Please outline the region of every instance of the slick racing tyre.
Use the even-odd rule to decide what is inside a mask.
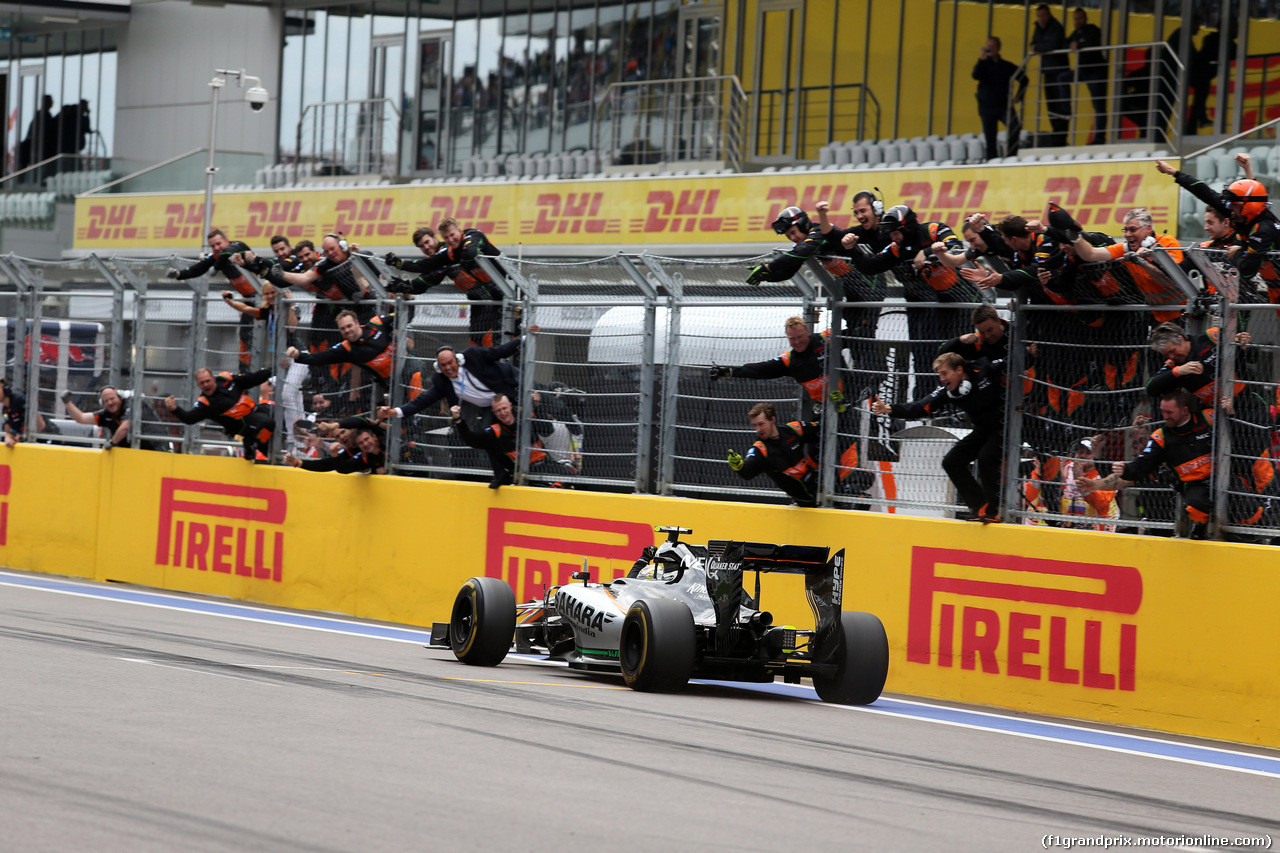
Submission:
[[[457,659],[467,664],[481,666],[496,666],[504,659],[513,642],[516,619],[516,606],[514,593],[506,582],[496,578],[478,577],[469,579],[461,588],[455,599],[450,621],[449,635],[451,647]]]
[[[862,612],[842,612],[841,617],[841,634],[839,644],[832,659],[838,665],[834,675],[813,678],[813,683],[819,697],[824,701],[841,704],[865,705],[874,702],[880,695],[886,680],[888,667],[888,649],[887,636],[881,621],[873,614]]]
[[[694,668],[696,653],[696,634],[691,610],[682,602],[666,599],[640,600],[631,606],[624,620],[620,637],[620,666],[627,686],[640,691],[663,692],[677,690],[687,684]]]

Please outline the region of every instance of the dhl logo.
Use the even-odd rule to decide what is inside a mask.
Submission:
[[[971,213],[984,210],[985,195],[989,182],[984,180],[971,181],[941,181],[936,185],[929,181],[907,181],[902,184],[899,198],[915,212],[920,222],[943,222],[953,226],[957,233],[964,218]]]
[[[739,217],[714,216],[721,191],[701,189],[676,192],[667,190],[649,191],[646,202],[650,208],[646,219],[632,219],[630,232],[657,233],[699,232],[712,233],[726,231],[736,231],[739,225]]]
[[[287,510],[287,494],[284,490],[247,487],[211,482],[166,477],[162,479],[155,563],[275,581],[282,581],[284,544],[282,528]]]
[[[187,205],[176,203],[165,205],[164,224],[154,229],[155,238],[170,241],[182,241],[195,240],[199,244],[203,243],[204,235],[200,233],[203,225],[204,208],[202,203],[197,202]]]
[[[0,497],[7,498],[10,492],[12,477],[10,465],[0,465]],[[8,500],[4,500],[0,504],[0,546],[7,545]]]
[[[145,234],[145,228],[133,224],[136,214],[137,204],[114,204],[112,205],[91,205],[88,211],[88,226],[78,229],[77,239],[113,241],[137,239]]]
[[[914,547],[912,560],[908,623],[907,656],[908,662],[950,668],[959,657],[960,669],[1107,690],[1135,691],[1137,625],[1117,618],[1137,613],[1143,594],[1141,573],[1132,567],[1030,558],[940,548]],[[985,604],[1000,601],[1016,603],[1003,615]],[[1034,605],[1043,605],[1070,614],[1035,612]]]
[[[343,234],[349,239],[364,237],[376,237],[385,238],[408,235],[408,223],[392,221],[391,217],[394,198],[341,199],[335,203],[336,221],[332,226],[324,225],[322,230]]]
[[[260,201],[248,203],[248,224],[245,230],[245,240],[283,235],[292,241],[305,237],[307,230],[306,224],[299,224],[302,202],[298,201],[269,202]]]
[[[488,517],[485,572],[487,576],[504,579],[514,588],[519,602],[542,598],[547,588],[571,582],[571,573],[581,570],[585,557],[592,580],[606,582],[624,576],[644,548],[654,544],[652,527],[642,523],[613,521],[531,511],[490,508]]]
[[[1143,180],[1143,175],[1137,173],[1125,175],[1095,176],[1089,177],[1083,187],[1079,177],[1054,177],[1046,180],[1044,190],[1050,201],[1056,202],[1068,210],[1081,225],[1104,229],[1112,225],[1123,222],[1125,213],[1138,206],[1137,201]],[[1168,223],[1168,209],[1164,207],[1148,207],[1155,225]]]
[[[521,224],[521,234],[584,233],[594,234],[615,233],[620,232],[620,220],[604,218],[599,215],[604,196],[603,192],[585,193],[556,193],[539,193],[534,204],[538,211],[536,220],[524,220]]]
[[[846,197],[849,193],[849,187],[845,185],[778,185],[769,187],[766,196],[769,207],[766,214],[748,217],[748,230],[753,231],[768,230],[780,209],[794,205],[806,211],[813,211],[818,201],[828,201],[830,205],[832,223],[838,227],[848,227],[853,218],[847,210]]]
[[[507,233],[509,227],[505,221],[499,222],[489,218],[493,199],[491,194],[475,196],[462,195],[455,198],[451,196],[433,196],[431,200],[428,221],[434,229],[439,221],[446,218],[455,218],[464,228],[473,227],[489,235],[499,235]]]

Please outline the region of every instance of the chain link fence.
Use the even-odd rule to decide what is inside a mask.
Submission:
[[[919,401],[939,386],[932,363],[941,346],[974,333],[973,310],[983,305],[997,310],[1007,349],[1002,517],[1008,522],[1175,535],[1188,529],[1184,483],[1166,466],[1124,489],[1084,492],[1080,482],[1123,470],[1152,442],[1172,362],[1210,419],[1212,535],[1264,542],[1280,534],[1280,479],[1276,475],[1280,317],[1277,259],[1270,257],[1257,277],[1241,282],[1220,250],[1155,251],[1101,263],[1069,262],[1010,289],[977,290],[955,271],[903,264],[888,273],[867,277],[839,259],[811,261],[791,281],[748,287],[742,283],[757,259],[691,259],[625,254],[571,263],[483,257],[480,265],[502,294],[502,301],[475,301],[448,283],[411,298],[388,295],[397,273],[375,258],[357,254],[342,268],[364,291],[354,303],[296,287],[254,304],[257,316],[237,311],[223,299],[217,274],[178,283],[165,275],[180,259],[89,258],[55,263],[0,256],[1,342],[9,385],[28,397],[26,432],[36,440],[103,445],[102,431],[69,419],[62,395],[89,413],[108,384],[124,391],[134,447],[238,455],[240,442],[213,425],[182,425],[164,404],[169,395],[186,408],[197,395],[196,370],[233,373],[270,368],[275,384],[246,391],[254,402],[274,397],[275,450],[310,456],[326,452],[312,425],[357,416],[376,421],[379,407],[404,408],[425,394],[436,401],[413,416],[386,420],[381,435],[389,474],[481,480],[494,476],[489,457],[460,438],[441,393],[440,354],[522,338],[512,349],[516,481],[533,485],[779,503],[789,500],[767,476],[743,479],[727,461],[758,441],[747,414],[759,402],[773,405],[780,424],[808,424],[818,506],[946,517],[966,512],[941,461],[972,428],[967,416],[945,407],[916,422],[873,413],[871,404]],[[316,353],[342,343],[335,317],[347,308],[363,322],[381,316],[394,336],[386,366],[342,364],[300,366],[286,356],[289,346]],[[828,356],[807,380],[789,375],[788,319],[799,316]],[[1192,354],[1153,351],[1152,331],[1172,319]],[[1186,376],[1188,362],[1197,362],[1203,381]]]

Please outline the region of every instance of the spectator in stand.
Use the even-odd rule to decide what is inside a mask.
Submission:
[[[1009,129],[1010,91],[1011,83],[1018,71],[1017,65],[1001,57],[1001,40],[993,35],[988,38],[972,71],[972,78],[978,82],[976,97],[986,145],[986,158],[990,161],[1002,156],[998,146],[998,125],[1002,123]]]
[[[472,432],[478,432],[493,422],[492,404],[495,396],[500,393],[510,399],[518,398],[519,371],[504,360],[517,353],[525,337],[521,336],[495,347],[470,346],[459,354],[450,346],[441,347],[437,352],[436,370],[429,387],[411,401],[397,408],[383,406],[377,409],[378,418],[411,417],[444,400],[450,407],[458,405]],[[529,334],[537,334],[541,329],[536,325],[529,328]]]
[[[207,366],[196,372],[195,379],[201,393],[189,411],[178,405],[174,396],[170,395],[164,401],[165,407],[183,423],[190,425],[208,419],[221,426],[228,436],[242,439],[245,459],[255,462],[270,462],[269,446],[274,428],[274,420],[269,406],[256,404],[246,391],[271,379],[272,371],[268,369],[234,375],[224,372],[215,375]]]
[[[1070,87],[1063,79],[1064,74],[1071,75],[1068,57],[1064,54],[1051,54],[1068,47],[1063,26],[1053,15],[1049,6],[1042,3],[1035,8],[1036,21],[1030,48],[1032,53],[1041,56],[1041,78],[1043,95],[1051,126],[1053,132],[1043,141],[1046,146],[1066,146],[1070,115]]]
[[[757,403],[748,413],[749,421],[758,439],[747,452],[745,457],[733,450],[728,451],[727,461],[731,469],[746,481],[764,473],[800,507],[817,507],[819,466],[812,449],[820,441],[820,429],[816,423],[796,421],[778,427],[776,410],[772,403]]]
[[[942,408],[951,407],[965,411],[972,423],[972,430],[949,450],[942,463],[960,498],[971,510],[971,520],[985,523],[998,522],[1002,463],[1004,452],[1004,361],[989,361],[984,359],[968,364],[958,353],[943,353],[933,361],[941,385],[926,397],[916,402],[890,405],[882,402],[877,395],[871,405],[871,411],[878,415],[886,414],[908,420],[917,420],[935,416]],[[976,459],[981,483],[973,477],[970,467]]]
[[[1094,110],[1094,133],[1087,144],[1105,144],[1109,114],[1107,91],[1108,69],[1108,52],[1096,50],[1104,45],[1101,29],[1095,24],[1089,23],[1086,10],[1078,7],[1073,12],[1074,31],[1067,37],[1069,50],[1086,52],[1077,55],[1077,65],[1074,79],[1086,85],[1090,94]],[[1070,84],[1073,78],[1069,69],[1063,82]]]

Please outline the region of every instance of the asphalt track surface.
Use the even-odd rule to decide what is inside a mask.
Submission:
[[[514,658],[494,669],[465,668],[448,653],[424,649],[415,631],[31,575],[0,572],[0,851],[118,851],[683,850],[1027,851],[1045,849],[1045,837],[1184,838],[1162,849],[1238,849],[1202,840],[1266,835],[1280,843],[1280,752],[1051,724],[887,697],[867,710],[822,704],[809,690],[779,685],[773,693],[698,683],[676,695],[635,694],[615,679],[585,676],[545,662]]]

